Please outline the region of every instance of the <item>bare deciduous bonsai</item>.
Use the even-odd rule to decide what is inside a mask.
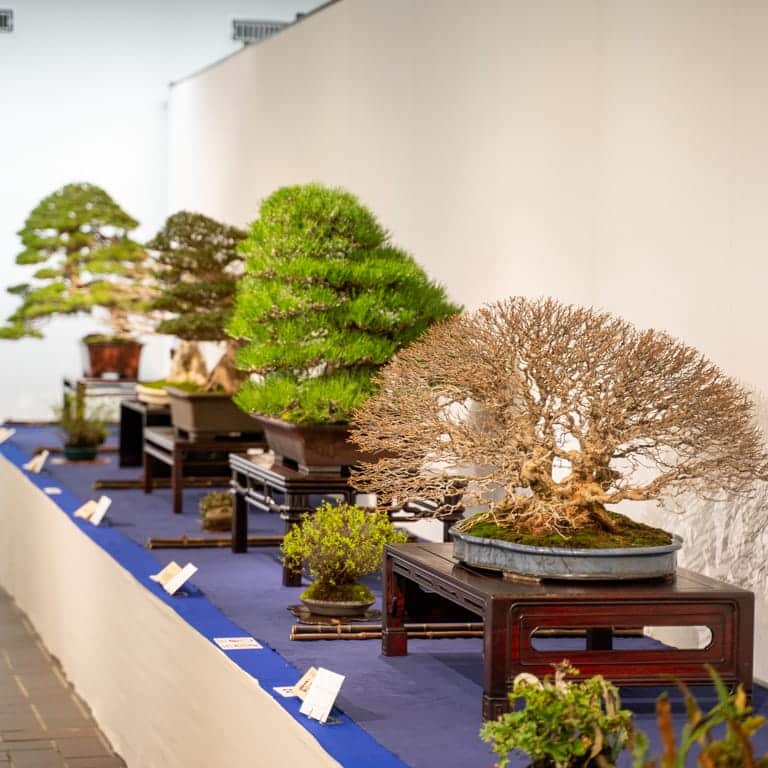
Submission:
[[[40,323],[53,316],[89,313],[97,306],[107,310],[107,321],[115,338],[129,338],[134,330],[132,314],[141,314],[151,291],[147,278],[144,249],[127,235],[139,225],[102,189],[92,184],[77,183],[67,185],[43,199],[31,212],[19,233],[24,249],[16,258],[16,264],[34,266],[33,282],[12,286],[7,290],[21,298],[22,304],[8,319],[8,325],[0,329],[0,338],[41,337]]]
[[[527,543],[568,543],[572,546],[635,546],[667,542],[646,539],[648,531],[607,508],[624,500],[656,500],[663,494],[694,492],[711,496],[753,493],[756,480],[768,479],[768,462],[763,439],[753,420],[753,404],[747,392],[695,349],[657,330],[638,330],[625,320],[593,309],[563,305],[551,299],[533,301],[518,297],[484,307],[475,313],[456,317],[429,330],[422,339],[404,350],[381,372],[381,391],[356,412],[352,437],[364,451],[386,455],[357,473],[355,487],[378,493],[382,504],[447,497],[464,483],[470,498],[487,506],[485,511],[462,522],[459,528],[472,534]],[[627,541],[611,540],[621,528]],[[603,544],[591,543],[593,533],[599,534]]]
[[[182,342],[174,358],[170,379],[175,383],[186,381],[204,384],[206,389],[220,389],[232,394],[242,378],[234,369],[234,344],[224,331],[232,312],[238,277],[242,271],[242,258],[237,247],[246,233],[200,214],[181,211],[170,216],[163,227],[147,245],[155,254],[159,267],[157,277],[159,293],[152,303],[152,309],[164,315],[156,327],[156,332],[177,336]],[[197,345],[198,341],[227,341],[225,353],[206,381],[200,381],[203,362]]]

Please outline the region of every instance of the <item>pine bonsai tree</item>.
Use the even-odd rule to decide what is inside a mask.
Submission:
[[[32,282],[12,286],[7,290],[21,298],[22,304],[8,319],[8,325],[0,329],[0,338],[42,337],[40,323],[51,316],[90,313],[95,306],[106,309],[111,330],[118,337],[130,337],[132,329],[131,314],[141,312],[148,293],[144,249],[127,235],[139,225],[104,191],[91,183],[68,184],[42,200],[31,212],[19,233],[24,249],[16,258],[16,264],[36,266]]]
[[[251,374],[234,399],[243,410],[282,418],[297,423],[347,423],[353,410],[376,390],[370,376],[402,347],[417,338],[430,324],[454,314],[459,308],[449,303],[442,288],[430,281],[411,256],[390,244],[389,236],[370,211],[348,192],[313,184],[281,188],[261,203],[260,215],[240,248],[246,255],[246,273],[239,286],[235,312],[229,326],[230,335],[245,342],[235,357],[238,366]]]
[[[177,336],[183,343],[175,357],[191,359],[195,356],[196,341],[228,341],[227,349],[221,361],[209,378],[209,388],[217,386],[233,392],[236,385],[232,382],[234,345],[224,330],[232,312],[238,276],[242,273],[243,257],[236,248],[246,235],[242,230],[218,222],[201,214],[182,211],[169,217],[164,226],[146,246],[155,252],[159,270],[156,277],[160,294],[152,301],[151,308],[165,315],[155,328],[156,332]]]

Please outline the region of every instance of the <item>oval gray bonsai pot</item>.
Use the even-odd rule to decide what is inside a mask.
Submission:
[[[603,549],[577,549],[529,546],[501,540],[477,537],[457,531],[453,527],[450,531],[454,545],[454,557],[467,565],[516,575],[540,578],[583,580],[626,580],[665,577],[674,574],[676,567],[676,555],[683,543],[681,538],[675,535],[669,545],[645,547]]]
[[[301,601],[305,604],[312,614],[323,616],[339,617],[356,616],[364,616],[367,610],[374,604],[375,600],[353,601],[338,601],[320,600],[301,597]]]

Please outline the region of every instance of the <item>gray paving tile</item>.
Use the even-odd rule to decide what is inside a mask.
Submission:
[[[125,768],[125,762],[119,757],[113,755],[111,756],[88,757],[80,758],[71,758],[65,760],[66,768]]]

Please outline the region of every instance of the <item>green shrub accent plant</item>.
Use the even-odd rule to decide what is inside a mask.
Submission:
[[[501,715],[498,720],[485,722],[481,730],[481,738],[492,743],[493,751],[499,755],[498,768],[504,768],[509,762],[508,753],[518,750],[529,755],[535,768],[572,768],[578,767],[613,768],[619,754],[632,739],[632,714],[622,709],[618,689],[599,675],[580,681],[566,680],[577,672],[566,660],[555,666],[554,680],[548,676],[542,679],[526,673],[516,676],[509,696],[511,711]],[[525,703],[523,708],[515,709],[519,701]]]
[[[102,189],[92,184],[78,183],[67,185],[43,199],[31,212],[18,234],[25,249],[16,256],[16,264],[34,267],[33,281],[9,287],[8,292],[21,297],[21,306],[7,318],[8,324],[0,329],[0,338],[43,337],[40,328],[43,321],[53,316],[89,313],[96,307],[104,308],[108,313],[107,321],[114,335],[123,338],[131,335],[133,330],[132,314],[142,314],[151,291],[144,249],[127,234],[139,225]]]
[[[157,281],[158,293],[151,305],[151,310],[161,316],[154,330],[158,333],[173,335],[185,342],[177,351],[173,367],[180,381],[190,381],[198,385],[197,390],[220,387],[232,394],[239,380],[233,368],[234,347],[225,330],[233,310],[237,281],[243,270],[243,257],[237,249],[246,232],[197,213],[181,211],[169,216],[162,229],[147,244],[158,264]],[[184,362],[196,358],[195,364],[202,365],[202,359],[195,343],[202,341],[225,341],[229,342],[224,355],[205,383],[205,378],[198,379]]]
[[[768,755],[755,756],[752,741],[754,734],[765,725],[767,719],[753,713],[747,702],[747,696],[741,684],[733,694],[728,690],[715,670],[707,665],[719,701],[707,712],[703,712],[688,688],[683,683],[677,683],[684,696],[687,718],[679,737],[675,736],[670,702],[666,692],[658,698],[656,708],[663,752],[659,762],[647,758],[649,742],[645,734],[639,731],[635,736],[634,768],[686,768],[691,765],[692,750],[697,744],[700,750],[696,758],[696,764],[702,768],[768,768]],[[723,735],[716,737],[712,734],[716,727]]]
[[[99,446],[105,441],[108,435],[107,422],[100,412],[93,412],[90,416],[86,415],[84,397],[68,395],[65,399],[63,407],[54,409],[59,422],[58,425],[65,438],[65,448],[81,448]]]
[[[370,591],[363,585],[355,584],[360,577],[374,572],[381,566],[384,544],[406,542],[407,535],[393,526],[386,513],[362,509],[356,505],[342,504],[334,506],[326,502],[313,512],[305,515],[300,525],[292,528],[285,536],[282,544],[283,562],[288,568],[305,568],[315,581],[301,597],[332,601],[372,599]]]
[[[251,375],[234,398],[242,409],[299,423],[348,423],[352,412],[376,390],[370,376],[433,323],[455,314],[460,308],[448,302],[444,289],[430,280],[409,254],[391,245],[389,235],[365,206],[349,192],[315,183],[281,188],[263,201],[258,217],[241,246],[247,271],[238,288],[235,311],[227,329],[232,337],[244,342],[236,356],[236,365]]]

